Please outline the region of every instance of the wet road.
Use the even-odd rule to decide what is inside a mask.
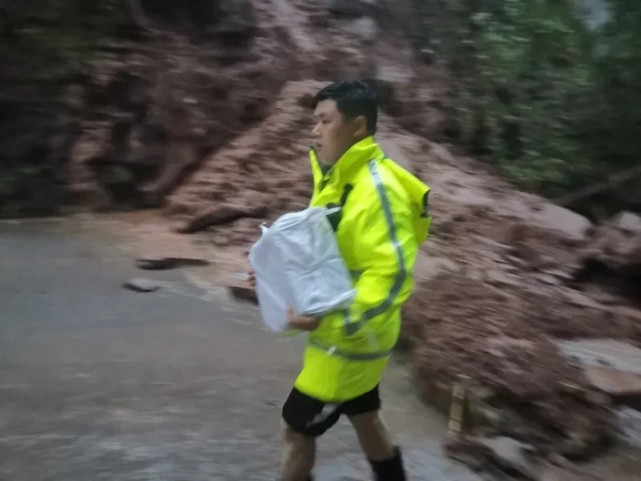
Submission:
[[[131,257],[124,254],[117,239],[99,228],[74,225],[73,221],[32,221],[0,224],[0,480],[5,481],[66,480],[153,481],[276,480],[280,404],[298,371],[302,346],[301,339],[281,339],[261,329],[255,307],[232,302],[218,288],[205,291],[195,279],[207,280],[206,270],[176,270],[150,275],[137,270]],[[388,371],[383,392],[386,416],[404,450],[412,480],[479,480],[465,468],[441,456],[440,443],[446,420],[419,404],[403,367],[395,365]],[[370,479],[368,468],[359,452],[355,437],[345,420],[320,440],[317,475],[320,481]],[[139,294],[123,290],[121,282],[140,275],[162,280],[163,288],[155,293]]]

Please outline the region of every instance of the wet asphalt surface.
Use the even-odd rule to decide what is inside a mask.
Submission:
[[[280,407],[300,366],[303,339],[282,339],[262,329],[256,308],[227,298],[219,288],[205,292],[192,279],[205,275],[195,269],[148,273],[137,270],[133,259],[118,248],[118,241],[100,229],[73,225],[72,221],[29,221],[0,223],[0,481],[148,481],[277,480]],[[384,414],[404,450],[410,479],[472,481],[480,478],[441,455],[441,440],[445,430],[445,418],[419,403],[405,368],[396,364],[390,367],[383,385]],[[344,420],[320,440],[316,474],[319,481],[362,480],[372,479],[348,423]],[[122,288],[123,281],[140,276],[161,280],[163,288],[151,294],[133,293]]]

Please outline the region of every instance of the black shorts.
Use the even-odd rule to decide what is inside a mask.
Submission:
[[[381,406],[378,385],[373,389],[351,400],[335,403],[326,403],[306,395],[294,388],[291,392],[282,409],[282,417],[291,429],[301,434],[312,437],[320,436],[337,423],[341,415],[353,416],[379,410]]]

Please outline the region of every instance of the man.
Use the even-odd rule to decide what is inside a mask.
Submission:
[[[431,218],[427,211],[428,187],[411,174],[388,158],[373,138],[377,122],[377,104],[375,94],[365,82],[345,81],[327,86],[315,95],[314,130],[315,144],[310,153],[314,182],[311,206],[341,207],[339,213],[330,217],[342,256],[353,277],[357,297],[349,310],[329,314],[320,319],[303,317],[290,310],[289,321],[291,327],[309,332],[302,370],[282,410],[284,431],[281,470],[281,481],[310,481],[315,458],[315,439],[334,425],[341,415],[346,415],[356,430],[360,444],[373,469],[376,481],[405,481],[405,476],[401,454],[380,415],[379,383],[399,334],[401,322],[400,308],[413,288],[412,272],[419,247],[427,236]]]

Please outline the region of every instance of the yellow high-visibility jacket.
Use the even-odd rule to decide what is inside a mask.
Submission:
[[[427,207],[429,187],[403,168],[388,158],[371,136],[353,146],[324,174],[313,149],[309,152],[315,185],[310,206],[342,207],[339,212],[330,215],[341,254],[353,278],[357,295],[349,310],[329,314],[322,319],[319,328],[309,334],[305,350],[302,370],[295,383],[296,388],[302,392],[322,401],[328,402],[349,400],[374,388],[379,382],[393,348],[398,340],[401,322],[400,309],[413,289],[413,269],[420,245],[427,237],[431,219]]]

